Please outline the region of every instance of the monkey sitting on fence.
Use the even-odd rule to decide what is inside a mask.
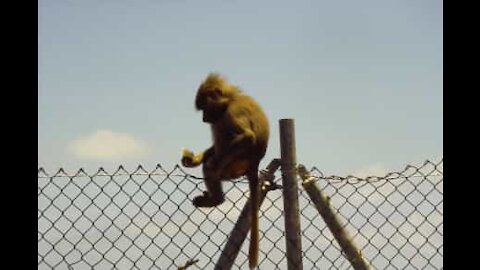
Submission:
[[[197,92],[195,103],[196,109],[203,111],[203,122],[210,123],[213,140],[213,145],[203,152],[196,155],[192,152],[185,149],[182,153],[182,165],[186,167],[195,167],[202,164],[204,180],[206,191],[192,200],[195,207],[214,207],[224,202],[224,196],[221,181],[234,179],[243,176],[247,176],[249,182],[252,220],[251,225],[251,233],[249,251],[249,265],[251,269],[258,265],[259,239],[259,226],[258,216],[261,188],[258,176],[259,163],[265,155],[269,137],[269,122],[262,108],[254,99],[240,91],[237,87],[230,84],[220,75],[211,73],[200,86]]]

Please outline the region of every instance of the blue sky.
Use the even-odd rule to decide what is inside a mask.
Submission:
[[[195,112],[193,102],[197,87],[209,72],[218,71],[260,102],[269,116],[272,133],[268,151],[262,165],[279,156],[278,119],[294,118],[296,127],[297,161],[310,167],[315,166],[327,174],[380,174],[394,170],[401,170],[405,165],[422,163],[426,159],[440,159],[443,154],[443,1],[377,0],[351,1],[191,1],[187,0],[91,1],[39,0],[38,79],[38,165],[52,173],[62,167],[71,173],[82,167],[92,172],[101,166],[112,170],[122,164],[131,169],[140,164],[152,170],[157,162],[169,170],[179,162],[181,148],[186,147],[194,151],[202,150],[210,145],[209,127],[201,121],[201,113]]]

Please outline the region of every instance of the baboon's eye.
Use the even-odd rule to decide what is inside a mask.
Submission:
[[[215,88],[210,92],[212,97],[217,98],[221,96],[222,95],[222,91],[218,88]]]

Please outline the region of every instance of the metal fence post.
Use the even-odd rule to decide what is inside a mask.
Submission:
[[[283,198],[285,217],[286,247],[288,270],[303,270],[301,243],[300,222],[299,212],[298,191],[296,165],[296,152],[294,126],[294,119],[282,119],[279,121],[280,129],[281,165],[283,192]]]

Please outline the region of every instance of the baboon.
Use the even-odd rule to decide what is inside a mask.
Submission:
[[[186,167],[196,167],[203,163],[204,182],[207,190],[192,200],[195,207],[213,207],[223,203],[224,197],[221,181],[234,179],[245,175],[249,181],[251,208],[252,206],[251,233],[249,251],[249,265],[251,269],[258,265],[259,235],[258,213],[261,188],[258,177],[259,164],[266,152],[269,138],[269,124],[268,119],[261,107],[254,99],[244,93],[237,87],[228,83],[223,77],[212,72],[200,86],[197,92],[195,103],[196,109],[203,111],[203,122],[210,123],[214,145],[197,155],[188,150],[183,150],[182,165]]]

